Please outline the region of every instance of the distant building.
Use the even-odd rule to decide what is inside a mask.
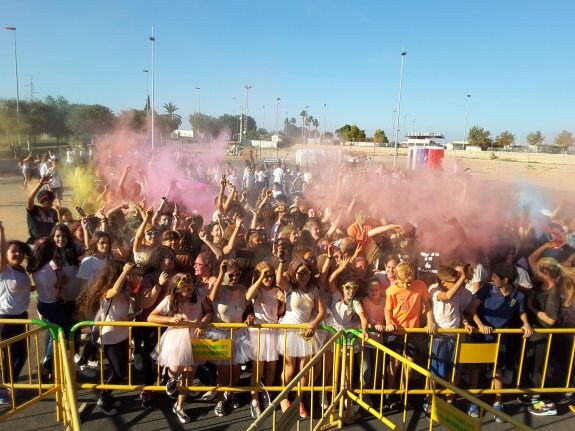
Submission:
[[[405,135],[407,140],[401,142],[401,146],[408,147],[438,147],[445,148],[445,144],[441,140],[445,139],[444,135],[440,133],[430,132],[418,132],[416,133],[409,133]]]

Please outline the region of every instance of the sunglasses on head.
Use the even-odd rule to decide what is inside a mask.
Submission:
[[[191,274],[187,273],[179,280],[176,287],[179,288],[183,285],[189,283],[192,278]]]

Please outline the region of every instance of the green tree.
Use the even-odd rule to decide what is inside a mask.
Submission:
[[[515,141],[515,137],[511,132],[506,130],[506,131],[501,132],[496,138],[494,142],[494,146],[499,147],[505,147],[509,146],[514,145]]]
[[[56,139],[58,145],[61,138],[69,136],[71,132],[66,123],[70,110],[70,104],[64,97],[60,96],[56,97],[48,96],[45,100],[46,105],[50,108],[50,120],[48,127],[47,133]]]
[[[389,143],[389,141],[384,131],[380,129],[378,129],[374,132],[373,141],[376,143],[381,144],[385,144]]]
[[[172,131],[179,128],[181,126],[182,122],[182,118],[179,114],[175,114],[175,113],[179,108],[175,105],[170,102],[169,102],[165,104],[164,103],[163,107],[170,119],[172,123],[176,125],[175,129],[172,129]]]
[[[574,138],[572,133],[565,130],[564,130],[555,138],[554,143],[554,145],[559,147],[563,149],[565,149],[575,144],[575,138]]]
[[[100,105],[73,105],[70,110],[70,113],[67,120],[67,124],[71,131],[78,137],[92,137],[96,135],[108,133],[113,130],[115,123],[115,117],[112,111],[107,107]]]
[[[534,132],[530,132],[527,136],[527,139],[528,145],[535,145],[533,146],[542,145],[544,142],[544,138],[540,130],[538,130]]]
[[[342,127],[336,130],[335,132],[339,139],[343,141],[356,142],[360,142],[365,141],[366,137],[365,131],[360,129],[355,125],[351,126],[347,124]]]
[[[478,146],[484,149],[488,148],[492,145],[491,132],[482,128],[478,126],[474,126],[469,130],[468,137],[468,144],[472,146]]]

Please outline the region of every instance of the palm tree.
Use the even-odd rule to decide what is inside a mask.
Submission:
[[[167,103],[162,106],[170,117],[170,120],[175,122],[177,124],[177,128],[179,128],[180,127],[182,123],[182,119],[180,115],[174,113],[179,109],[177,106],[170,102]]]

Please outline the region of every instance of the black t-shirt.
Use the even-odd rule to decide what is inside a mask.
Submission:
[[[37,239],[50,236],[52,230],[58,220],[58,214],[56,210],[52,208],[47,208],[36,205],[30,210],[27,210],[27,220],[28,230],[30,237],[28,240],[28,244],[33,244]]]

